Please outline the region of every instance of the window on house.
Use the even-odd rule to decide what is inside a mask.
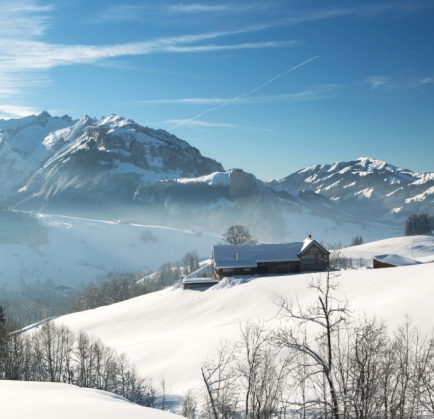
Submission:
[[[315,266],[315,262],[303,262],[302,265],[304,267],[313,267]]]
[[[319,266],[327,266],[327,262],[323,261],[320,261],[319,264]]]
[[[223,272],[233,272],[233,269],[229,268],[231,269],[228,268],[227,269],[223,269]]]
[[[310,248],[310,251],[313,252],[318,252],[319,248],[318,250],[318,247],[314,246]]]
[[[244,268],[244,272],[245,270],[246,272],[251,270],[249,269],[251,268]]]

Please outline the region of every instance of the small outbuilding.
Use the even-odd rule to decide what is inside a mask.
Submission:
[[[183,279],[183,289],[190,289],[205,288],[216,285],[219,281],[215,279],[211,278],[189,278],[187,277]]]
[[[374,269],[384,268],[397,267],[413,265],[421,264],[422,262],[406,257],[396,254],[385,254],[373,256],[373,265]]]

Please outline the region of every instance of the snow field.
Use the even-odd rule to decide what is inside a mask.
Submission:
[[[93,389],[89,389],[61,383],[0,381],[0,388],[2,411],[2,416],[6,418],[23,419],[78,419],[95,419],[99,418],[110,419],[174,419],[180,417],[168,412],[139,406],[117,395],[103,391]]]
[[[99,337],[108,345],[126,354],[143,375],[153,378],[156,383],[164,375],[173,395],[181,395],[186,389],[201,386],[200,368],[203,360],[214,355],[221,339],[238,340],[240,325],[248,321],[263,320],[271,327],[277,325],[282,321],[280,304],[282,295],[288,300],[298,298],[303,307],[317,298],[316,293],[307,289],[307,280],[325,274],[314,273],[247,278],[230,278],[205,291],[176,289],[172,288],[139,297],[113,305],[60,317],[54,322],[65,324],[76,332],[81,330]],[[424,333],[430,333],[434,325],[431,316],[432,311],[431,296],[434,292],[434,264],[423,264],[398,268],[373,270],[367,269],[343,271],[339,279],[340,287],[337,296],[350,299],[354,318],[365,315],[384,319],[391,330],[403,322],[407,313],[413,320],[413,324]]]
[[[105,277],[107,271],[114,269],[136,271],[149,268],[155,272],[165,262],[173,262],[182,258],[187,251],[197,250],[200,258],[210,258],[212,245],[221,241],[220,237],[207,234],[195,236],[193,232],[162,227],[124,224],[111,222],[41,214],[37,214],[40,223],[49,229],[49,244],[39,247],[36,251],[31,249],[25,244],[16,245],[0,244],[0,286],[8,283],[11,288],[17,288],[22,277],[28,284],[38,280],[43,283],[48,278],[53,280],[56,285],[65,285],[73,288],[84,282],[94,281],[99,276]],[[141,232],[148,229],[158,238],[156,243],[150,242],[146,243],[141,240]]]
[[[372,256],[376,255],[395,254],[417,260],[423,262],[427,262],[434,261],[434,236],[410,236],[406,237],[399,237],[382,240],[351,247],[342,250],[346,257],[352,257],[354,264],[358,263],[359,258],[362,258],[366,265],[367,266],[373,266]]]

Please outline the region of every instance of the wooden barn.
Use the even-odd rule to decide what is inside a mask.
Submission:
[[[299,242],[279,244],[237,245],[219,245],[213,246],[212,258],[214,262],[216,278],[220,279],[226,277],[240,275],[253,275],[282,274],[313,270],[323,270],[327,269],[329,260],[329,252],[309,236],[305,241]]]
[[[414,265],[423,263],[416,260],[410,258],[395,254],[386,254],[380,255],[373,256],[373,265],[374,269],[385,268],[405,266]]]

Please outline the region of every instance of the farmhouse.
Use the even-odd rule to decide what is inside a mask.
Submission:
[[[395,254],[385,254],[373,256],[373,265],[374,269],[405,266],[419,264],[422,263],[410,258]]]
[[[214,245],[212,251],[212,258],[214,262],[216,279],[219,279],[230,276],[241,275],[252,275],[281,274],[311,270],[323,270],[327,269],[329,260],[329,252],[310,236],[302,242],[278,244],[240,245]]]

